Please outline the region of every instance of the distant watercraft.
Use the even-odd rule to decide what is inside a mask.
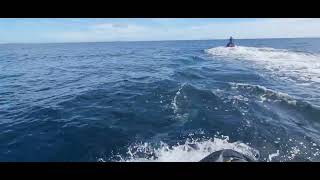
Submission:
[[[227,47],[235,47],[235,45],[233,41],[233,39],[234,38],[230,37],[229,42],[226,46]]]

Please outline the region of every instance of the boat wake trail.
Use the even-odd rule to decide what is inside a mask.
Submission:
[[[242,60],[247,61],[256,68],[267,70],[277,77],[285,80],[290,81],[301,84],[320,83],[320,54],[315,54],[303,52],[297,52],[284,49],[277,49],[265,47],[257,48],[259,47],[252,47],[238,46],[233,48],[217,47],[205,50],[209,54],[213,56],[218,58]]]

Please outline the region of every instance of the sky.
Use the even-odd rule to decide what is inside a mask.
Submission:
[[[0,18],[0,43],[45,43],[68,42],[96,42],[119,41],[147,41],[170,40],[194,40],[217,39],[225,39],[231,36],[237,39],[274,38],[318,37],[320,37],[320,18],[225,18]]]

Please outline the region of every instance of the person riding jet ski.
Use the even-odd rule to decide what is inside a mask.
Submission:
[[[230,37],[229,42],[226,46],[227,47],[235,47],[235,45],[233,41],[233,39],[234,38]]]

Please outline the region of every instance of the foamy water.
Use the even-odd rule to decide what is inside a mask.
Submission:
[[[252,61],[254,66],[259,68],[266,69],[280,78],[298,83],[313,82],[320,82],[320,55],[303,52],[296,52],[283,49],[278,49],[266,47],[253,47],[238,46],[231,48],[221,47],[217,47],[205,50],[208,53],[216,57],[229,58],[235,60],[241,60]]]
[[[246,144],[241,142],[229,142],[229,136],[221,136],[220,138],[216,137],[212,138],[196,139],[191,138],[186,140],[184,143],[171,146],[165,143],[161,142],[159,147],[149,143],[140,143],[132,145],[128,148],[127,156],[118,156],[121,162],[197,162],[213,152],[225,149],[231,149],[251,157],[256,160],[259,156],[259,151],[258,151]]]
[[[289,95],[286,93],[281,92],[269,89],[263,86],[259,85],[254,85],[243,83],[228,83],[230,84],[232,89],[239,91],[244,91],[257,93],[261,103],[268,101],[284,101],[289,104],[294,105],[296,105],[297,102],[296,97],[293,97]],[[250,97],[251,99],[253,98],[251,97]]]

